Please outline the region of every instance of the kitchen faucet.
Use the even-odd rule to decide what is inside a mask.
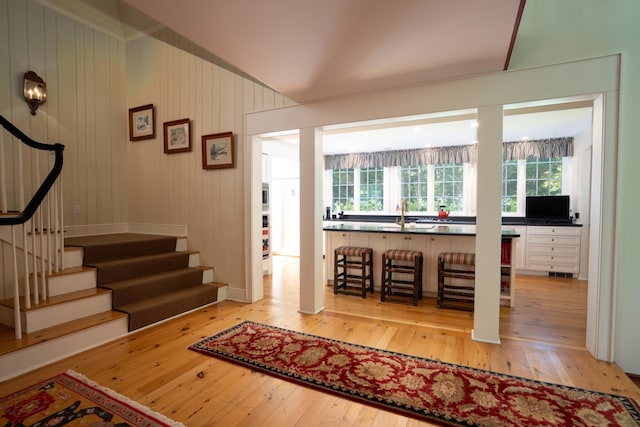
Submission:
[[[405,224],[405,214],[407,211],[407,203],[406,199],[403,199],[401,203],[401,217],[400,221],[395,223],[400,225],[401,230],[404,230]]]

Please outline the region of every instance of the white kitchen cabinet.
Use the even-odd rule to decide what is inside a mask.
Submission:
[[[580,270],[581,234],[582,230],[581,227],[562,226],[527,226],[526,253],[526,270],[559,273],[569,273],[576,277]]]
[[[520,235],[520,237],[512,239],[516,246],[514,254],[515,256],[511,263],[513,267],[517,270],[522,270],[526,269],[526,242],[527,226],[502,226],[502,231],[509,230],[513,230]]]

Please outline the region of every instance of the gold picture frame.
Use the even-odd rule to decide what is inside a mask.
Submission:
[[[130,141],[136,141],[155,138],[155,116],[153,103],[129,109],[129,137]]]
[[[164,152],[167,154],[171,154],[191,151],[191,137],[190,120],[187,118],[166,122],[163,123],[164,131]]]
[[[210,169],[235,168],[235,155],[234,138],[232,132],[223,132],[221,133],[211,134],[202,136],[202,165],[203,169]]]

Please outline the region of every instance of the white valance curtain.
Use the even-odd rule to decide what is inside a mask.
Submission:
[[[456,163],[477,163],[477,144],[466,145],[390,151],[329,155],[325,155],[325,169],[334,169],[375,168],[420,165]],[[508,142],[503,143],[503,160],[510,160],[525,159],[530,156],[542,158],[553,157],[564,157],[573,156],[573,137],[564,137],[543,140]]]

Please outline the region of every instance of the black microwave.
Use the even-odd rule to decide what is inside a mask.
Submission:
[[[262,210],[264,211],[268,211],[269,209],[269,184],[267,183],[262,183]]]

